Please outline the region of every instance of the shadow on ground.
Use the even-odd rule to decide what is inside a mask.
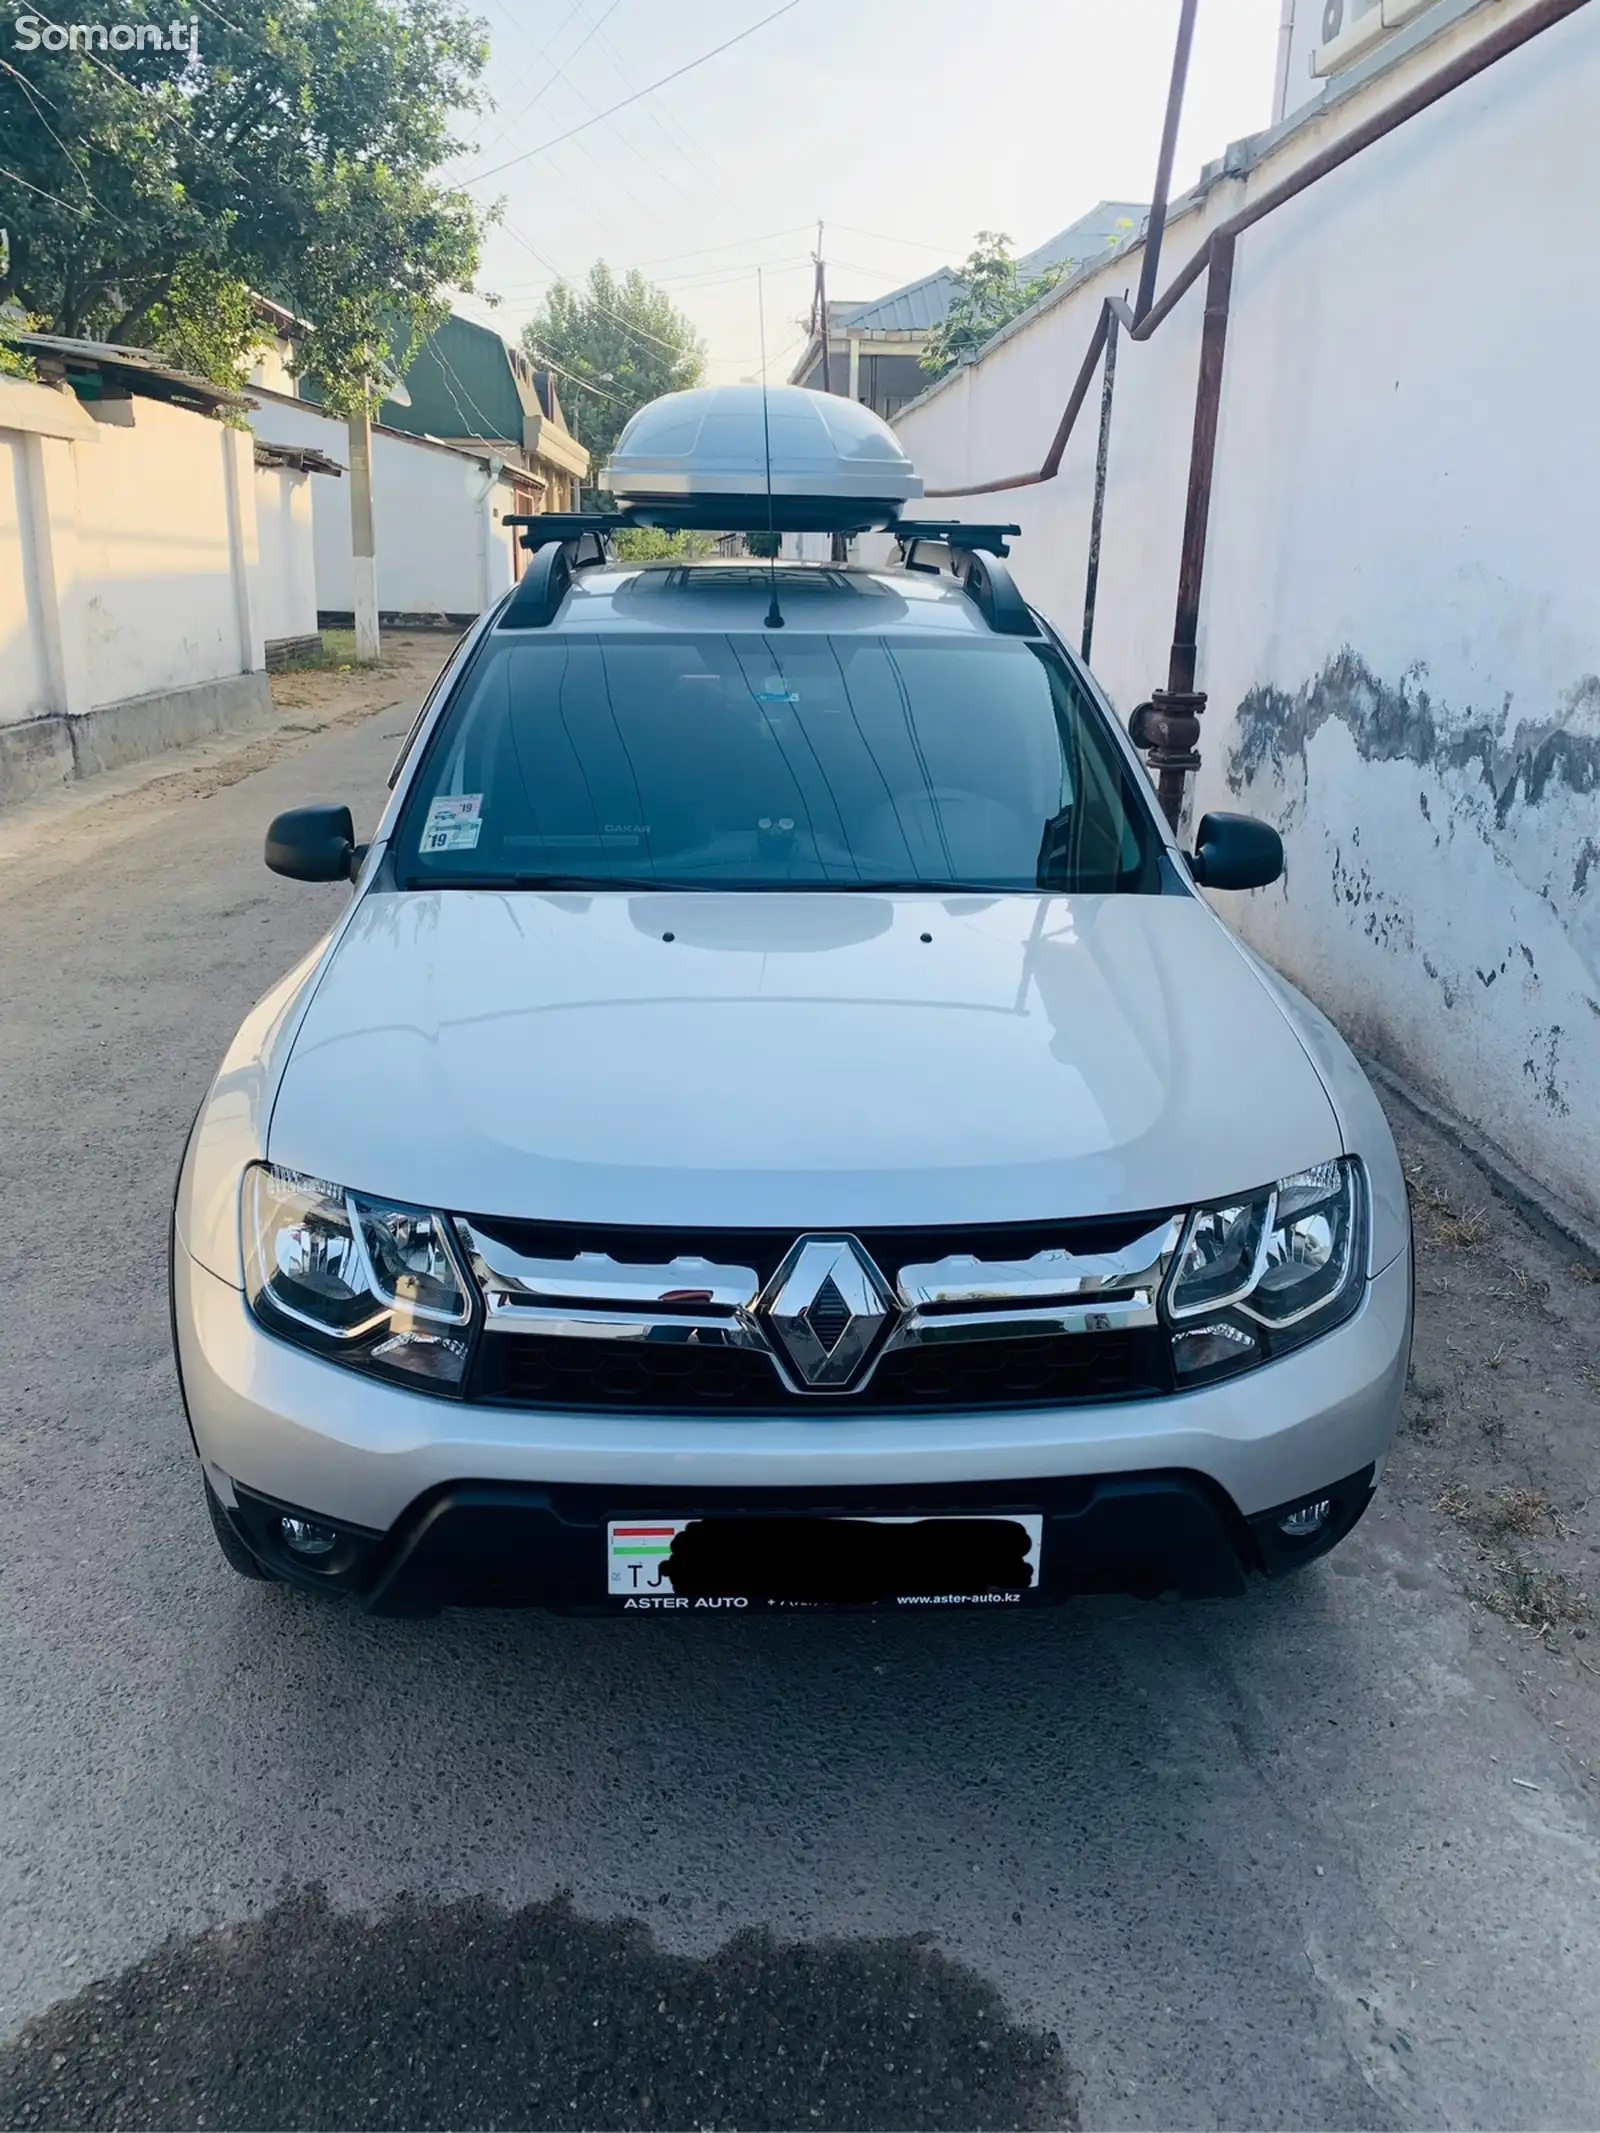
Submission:
[[[314,1888],[285,1898],[256,1921],[169,1943],[146,1960],[58,2005],[0,2053],[0,2121],[7,2126],[144,2127],[941,2128],[1075,2127],[1072,2087],[1056,2038],[1009,2022],[996,1992],[964,1967],[917,1938],[783,1944],[764,1931],[741,1932],[704,1961],[666,1953],[642,1923],[583,1920],[564,1897],[508,1913],[477,1900],[434,1906],[403,1899],[375,1921],[336,1912]]]

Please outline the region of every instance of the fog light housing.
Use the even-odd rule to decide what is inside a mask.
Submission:
[[[1178,1380],[1185,1385],[1232,1372],[1259,1359],[1261,1343],[1255,1334],[1227,1320],[1220,1320],[1214,1323],[1183,1328],[1172,1336],[1172,1352]]]
[[[1302,1540],[1311,1538],[1326,1524],[1332,1512],[1332,1499],[1324,1497],[1298,1507],[1278,1521],[1280,1530],[1291,1539]]]
[[[282,1516],[279,1522],[281,1536],[286,1547],[294,1554],[303,1559],[313,1560],[330,1556],[338,1545],[338,1536],[334,1531],[312,1521],[292,1516]]]

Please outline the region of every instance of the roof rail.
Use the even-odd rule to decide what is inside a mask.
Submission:
[[[915,572],[939,575],[947,566],[995,633],[1035,638],[1044,634],[1006,565],[991,553],[980,553],[971,539],[973,533],[1002,535],[1017,529],[952,527],[947,530],[936,528],[938,539],[916,539],[898,534],[905,568]],[[916,551],[923,545],[941,552],[934,560],[920,560]]]
[[[1037,639],[1043,632],[1005,564],[995,558],[952,547],[952,561],[963,589],[976,604],[993,632]]]
[[[572,583],[575,562],[564,543],[557,542],[539,551],[517,584],[497,624],[498,628],[515,630],[548,627],[554,620]]]

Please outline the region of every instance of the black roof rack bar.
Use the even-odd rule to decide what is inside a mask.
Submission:
[[[594,536],[597,554],[608,535],[634,527],[655,527],[670,531],[683,527],[750,530],[759,518],[764,531],[766,501],[736,497],[646,501],[609,512],[508,515],[501,523],[523,529],[523,545],[534,552],[553,544],[578,542]],[[842,499],[775,499],[774,531],[815,531],[826,519],[844,531],[887,530],[909,556],[920,542],[941,542],[966,550],[1007,556],[1009,538],[1021,534],[1016,524],[967,524],[957,521],[899,521],[890,509]]]
[[[504,525],[525,528],[521,545],[535,552],[555,543],[581,542],[585,536],[594,536],[598,548],[608,534],[636,525],[636,519],[621,512],[606,513],[550,513],[526,515],[507,515],[502,521]]]
[[[1020,537],[1022,528],[1016,524],[967,524],[957,521],[916,520],[899,522],[887,528],[909,558],[918,543],[927,541],[947,544],[953,549],[987,553],[1003,558],[1009,554],[1008,537]]]

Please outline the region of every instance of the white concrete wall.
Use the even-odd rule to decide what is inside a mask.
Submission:
[[[1600,284],[1587,266],[1600,209],[1600,10],[1583,9],[1245,234],[1237,258],[1200,637],[1200,684],[1210,692],[1196,805],[1241,807],[1277,822],[1289,850],[1286,882],[1226,903],[1241,931],[1363,1040],[1590,1216],[1600,1220],[1600,613],[1593,468],[1600,463]],[[1093,664],[1123,714],[1165,678],[1192,419],[1202,283],[1147,344],[1121,343]],[[1040,462],[1102,294],[1138,271],[1137,255],[1055,307],[896,425],[929,482],[991,479]],[[1079,634],[1097,399],[1090,398],[1057,482],[924,509],[1022,522],[1015,563],[1022,585],[1074,642]],[[1245,181],[1226,180],[1171,228],[1163,282],[1218,220],[1396,87],[1390,80],[1291,137]],[[1510,6],[1463,17],[1462,36],[1505,19]],[[1425,72],[1446,57],[1443,39],[1417,60]]]
[[[260,386],[294,397],[297,392],[297,381],[289,363],[291,348],[287,340],[273,340],[258,351],[249,371],[249,381],[252,386]]]
[[[77,564],[91,706],[221,678],[261,663],[242,645],[234,571],[234,510],[230,496],[231,469],[241,446],[247,455],[251,441],[236,430],[157,401],[139,399],[105,403],[98,449],[77,452]],[[253,498],[250,494],[243,538],[253,545]]]
[[[500,596],[513,581],[513,533],[501,521],[514,507],[509,477],[492,481],[486,457],[375,428],[372,439],[373,488],[380,612],[476,615]],[[354,596],[348,480],[320,479],[312,489],[317,607],[326,612],[353,612]],[[309,404],[262,395],[251,421],[263,441],[315,447],[343,465],[349,461],[347,426]]]
[[[325,483],[337,489],[343,486],[335,476],[310,474],[285,467],[255,467],[254,480],[259,557],[257,598],[260,632],[265,643],[312,634],[317,630],[313,513],[314,483]]]
[[[0,726],[44,716],[50,709],[50,675],[40,611],[41,605],[31,537],[29,474],[30,439],[21,433],[0,430]]]
[[[127,699],[183,689],[254,671],[262,665],[251,580],[257,556],[250,438],[243,432],[152,399],[100,403],[82,440],[0,427],[0,726],[57,714],[77,715]]]

